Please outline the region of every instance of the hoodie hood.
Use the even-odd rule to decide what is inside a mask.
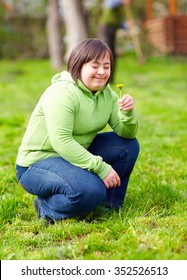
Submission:
[[[58,73],[53,76],[51,81],[52,83],[53,84],[57,82],[70,82],[74,84],[76,84],[74,80],[72,79],[71,75],[68,71],[65,71]]]
[[[71,76],[71,74],[67,71],[63,71],[59,73],[58,73],[53,76],[52,81],[51,79],[52,84],[59,83],[57,82],[63,83],[61,82],[68,84],[70,83],[77,86],[84,92],[87,94],[92,95],[92,93],[78,78],[77,83],[76,83]],[[95,94],[95,96],[96,96],[106,88],[106,84],[102,89],[97,91]]]

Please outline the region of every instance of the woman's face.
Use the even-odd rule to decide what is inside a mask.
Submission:
[[[111,72],[111,66],[110,57],[109,53],[106,53],[105,56],[100,58],[96,61],[97,60],[92,60],[84,64],[83,65],[80,74],[80,79],[85,86],[91,91],[96,91],[101,89],[107,82],[110,76]]]

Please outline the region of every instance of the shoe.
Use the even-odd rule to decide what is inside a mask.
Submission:
[[[39,207],[38,197],[36,197],[34,201],[34,206],[37,213],[38,219],[44,218],[47,222],[49,224],[53,225],[55,222],[53,219],[46,215],[47,216],[42,217],[40,216]]]
[[[44,217],[48,224],[54,225],[55,221],[56,220],[54,220],[48,216],[46,216]]]
[[[120,208],[118,207],[119,208],[109,207],[105,207],[104,210],[105,215],[106,214],[119,213],[120,212]]]

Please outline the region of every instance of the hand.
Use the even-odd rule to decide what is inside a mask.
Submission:
[[[134,109],[134,103],[133,99],[130,95],[126,94],[123,96],[122,95],[122,99],[121,97],[118,102],[119,102],[119,106],[121,110],[126,111],[130,111]]]
[[[106,189],[114,188],[118,186],[120,186],[121,182],[120,178],[116,172],[112,167],[109,172],[105,178],[104,177],[103,182],[105,185]]]

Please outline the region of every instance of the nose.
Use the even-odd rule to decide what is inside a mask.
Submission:
[[[103,75],[104,73],[104,68],[103,67],[99,67],[98,72],[99,75]]]

